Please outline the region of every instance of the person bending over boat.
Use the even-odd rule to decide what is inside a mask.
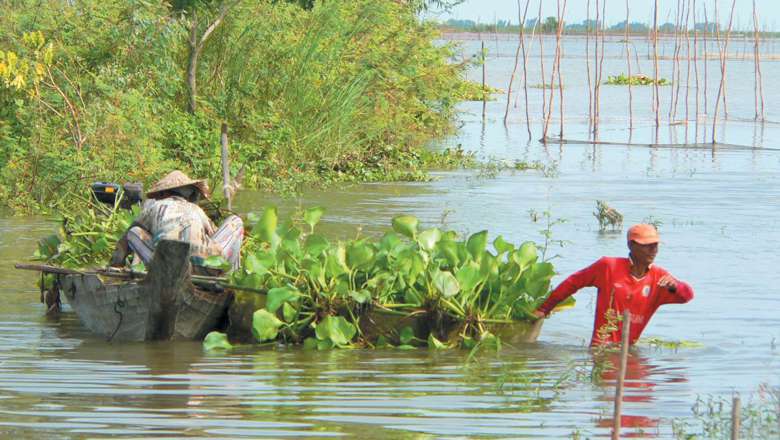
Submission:
[[[638,224],[631,227],[627,232],[628,247],[630,251],[628,258],[603,257],[591,265],[571,275],[560,284],[534,313],[539,319],[548,316],[555,306],[584,287],[598,287],[594,327],[591,342],[591,346],[621,342],[622,326],[618,321],[626,308],[631,312],[630,343],[635,344],[652,316],[661,305],[673,303],[687,303],[693,298],[694,292],[690,285],[675,278],[664,269],[653,264],[658,251],[659,239],[658,230],[651,224]]]
[[[154,184],[146,195],[147,199],[143,206],[142,211],[122,238],[118,241],[110,262],[111,266],[124,266],[126,258],[131,252],[135,252],[146,266],[151,262],[156,244],[163,239],[183,241],[190,244],[191,260],[194,266],[202,267],[205,258],[222,255],[234,269],[239,266],[240,250],[244,232],[242,219],[235,215],[228,216],[218,230],[197,203],[201,197],[210,198],[210,193],[206,180],[194,180],[176,169]]]

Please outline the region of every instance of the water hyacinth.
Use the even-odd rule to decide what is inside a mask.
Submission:
[[[276,207],[268,207],[258,216],[252,215],[242,266],[231,274],[230,284],[266,291],[265,301],[248,300],[252,293],[237,292],[231,322],[251,324],[251,329],[234,324],[231,337],[247,340],[250,331],[258,342],[277,340],[320,349],[336,347],[398,345],[428,345],[434,348],[465,346],[492,337],[491,331],[495,326],[534,321],[533,311],[547,295],[555,272],[552,264],[539,259],[536,245],[531,242],[513,245],[500,236],[493,240],[491,251],[487,231],[481,231],[461,240],[455,232],[433,228],[421,230],[418,219],[407,214],[392,219],[392,230],[379,237],[332,242],[314,231],[324,212],[322,208],[308,208],[300,220],[279,221]]]

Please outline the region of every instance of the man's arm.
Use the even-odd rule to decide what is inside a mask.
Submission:
[[[664,304],[679,304],[686,303],[693,299],[694,295],[692,287],[688,284],[675,278],[670,273],[665,273],[658,281],[657,286],[660,288],[659,293],[659,305]]]
[[[547,316],[553,310],[557,304],[571,296],[579,290],[585,287],[589,287],[595,285],[599,276],[603,273],[606,268],[607,263],[605,258],[602,258],[591,265],[571,275],[562,282],[556,288],[545,301],[533,314],[539,318]]]

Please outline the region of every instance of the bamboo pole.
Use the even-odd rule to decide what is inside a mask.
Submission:
[[[629,129],[633,129],[633,99],[631,79],[632,77],[631,67],[630,50],[629,40],[630,30],[630,11],[629,0],[626,0],[626,11],[625,38],[626,43],[625,44],[626,55],[628,74],[628,84],[629,106]]]
[[[655,112],[655,124],[657,130],[660,125],[660,98],[658,81],[659,77],[658,52],[658,0],[655,0],[654,7],[653,34],[654,65],[653,108]]]
[[[623,313],[622,322],[622,338],[620,364],[618,374],[614,404],[614,409],[612,437],[613,440],[619,440],[622,420],[622,405],[625,379],[630,341],[631,315],[630,310],[626,309]]]
[[[759,23],[755,0],[753,0],[753,13],[754,35],[754,61],[755,65],[756,101],[756,113],[755,118],[762,121],[765,119],[765,115],[763,89],[763,84],[760,57],[760,39],[758,27]]]
[[[710,32],[710,28],[707,9],[707,5],[706,0],[703,6],[705,23],[704,42],[704,114],[707,115],[709,114],[708,107],[708,98],[707,100],[708,92],[708,37],[709,39],[708,33]]]
[[[540,61],[542,93],[542,121],[546,120],[545,119],[546,113],[546,83],[544,64],[544,51],[543,36],[544,32],[543,28],[540,28],[539,37],[540,54],[539,57]],[[538,16],[537,21],[541,27],[542,15],[542,1],[540,0],[538,12]]]
[[[563,24],[561,18],[561,7],[560,0],[557,0],[557,7],[558,25],[556,31],[556,46],[551,73],[551,79],[550,83],[551,87],[550,94],[549,103],[547,107],[547,113],[544,124],[542,140],[546,142],[550,122],[552,117],[554,98],[554,86],[556,78],[556,73],[560,73],[559,62],[560,64],[561,39]],[[564,1],[564,10],[565,8],[565,0]]]
[[[698,135],[699,109],[699,94],[700,90],[699,85],[698,53],[698,30],[696,26],[697,15],[696,0],[693,0],[693,21],[694,27],[693,31],[694,35],[693,52],[694,74],[695,78],[695,88],[696,92],[695,99],[695,111],[696,129],[697,137]]]
[[[596,140],[597,128],[597,122],[598,116],[597,112],[599,87],[598,82],[598,70],[599,72],[598,56],[599,52],[600,16],[599,0],[595,0],[595,25],[594,48],[594,68],[593,101],[593,108],[592,115],[593,113],[592,129],[593,139]],[[590,56],[587,53],[586,56]]]
[[[221,123],[221,134],[220,138],[221,148],[221,160],[223,180],[223,193],[226,200],[228,211],[232,211],[232,195],[229,168],[228,139],[228,126],[226,122]]]
[[[740,435],[741,421],[741,401],[739,396],[734,396],[732,403],[732,411],[731,422],[732,420],[731,440],[738,440]]]
[[[588,120],[589,132],[588,136],[590,137],[590,127],[592,127],[593,121],[593,89],[591,77],[590,54],[590,4],[590,0],[587,0],[586,5],[586,47],[585,54],[587,75],[588,91],[588,113],[589,117]]]
[[[482,116],[483,122],[486,117],[486,105],[487,101],[486,84],[486,58],[485,45],[484,40],[481,43],[481,48],[482,70],[482,95],[483,99]]]
[[[676,116],[676,108],[675,91],[679,92],[680,83],[677,78],[679,71],[680,30],[681,22],[681,1],[677,0],[677,7],[675,15],[674,46],[672,57],[672,76],[671,74],[672,85],[670,88],[670,98],[668,116],[670,123],[673,123]]]
[[[686,0],[686,10],[685,25],[684,29],[686,46],[686,73],[685,96],[685,113],[686,135],[686,144],[687,142],[687,135],[688,131],[687,127],[689,120],[689,100],[691,76],[691,49],[689,29],[691,8],[690,0]],[[694,28],[695,26],[695,16],[694,18]]]
[[[517,50],[516,50],[514,66],[510,79],[507,92],[507,100],[504,118],[504,124],[506,126],[508,118],[511,101],[512,87],[518,68],[521,52],[524,52],[523,45],[524,47],[524,32],[525,22],[528,10],[530,4],[530,0],[526,0],[526,5],[524,13],[521,14],[521,0],[517,0],[518,10],[519,32],[519,40]]]
[[[728,49],[728,45],[732,28],[736,0],[732,0],[732,5],[728,28],[723,46],[723,50],[721,52],[721,79],[718,93],[715,105],[713,120],[712,139],[712,143],[716,144],[716,129],[718,113],[718,106],[721,96],[725,96],[726,64],[726,57]],[[725,110],[725,98],[724,100],[724,116],[727,117],[727,114]]]
[[[530,127],[529,101],[528,94],[528,76],[527,71],[528,55],[528,51],[526,51],[524,37],[521,41],[521,44],[523,56],[524,86],[525,113],[526,117],[526,124],[529,142],[532,138],[532,135]],[[532,30],[529,46],[529,51],[532,46],[534,37],[539,24],[538,19]],[[527,5],[530,4],[530,0],[527,0]]]
[[[600,16],[602,24],[599,24],[599,19],[598,0],[596,5],[597,13],[597,25],[598,33],[596,39],[600,44],[596,47],[597,57],[597,71],[595,80],[594,103],[594,139],[597,139],[598,133],[600,114],[600,92],[603,72],[603,68],[605,39],[604,24],[606,0],[602,0]]]
[[[567,0],[563,0],[563,7],[561,11],[559,8],[558,15],[559,15],[558,20],[560,29],[558,33],[558,44],[559,48],[558,53],[558,81],[560,105],[560,127],[559,138],[563,139],[564,135],[565,115],[565,107],[564,88],[561,69],[561,60],[563,56],[563,46],[561,46],[561,41],[565,27],[564,26],[564,20],[567,4]]]

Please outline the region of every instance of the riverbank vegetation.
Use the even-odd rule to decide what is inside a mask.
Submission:
[[[459,152],[430,153],[423,145],[451,130],[455,104],[465,97],[481,94],[479,86],[466,82],[462,74],[468,62],[451,63],[452,47],[433,43],[438,31],[416,17],[425,3],[359,0],[350,2],[202,1],[147,2],[139,1],[4,1],[0,7],[0,202],[18,211],[46,211],[74,200],[69,194],[85,193],[90,180],[138,181],[148,183],[175,167],[220,184],[220,135],[228,135],[233,176],[243,167],[245,187],[290,191],[307,186],[343,181],[424,180],[428,167],[459,166],[473,159]]]

